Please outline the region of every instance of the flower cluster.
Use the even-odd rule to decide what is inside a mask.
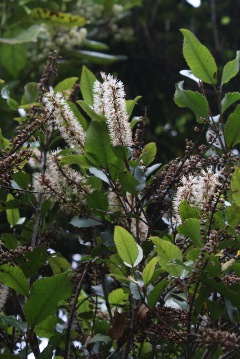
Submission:
[[[133,144],[132,139],[132,134],[129,122],[128,121],[128,117],[125,99],[125,95],[123,83],[115,78],[111,74],[100,73],[103,79],[103,83],[98,82],[100,81],[95,81],[94,85],[94,89],[93,106],[94,110],[97,114],[105,116],[107,120],[107,124],[112,145],[115,146],[130,146]]]
[[[91,187],[86,184],[86,179],[78,172],[67,165],[60,165],[61,158],[60,151],[59,150],[52,152],[48,158],[47,167],[46,173],[35,176],[35,189],[39,192],[43,192],[54,202],[58,201],[63,209],[69,212],[71,208],[76,209],[74,205],[78,207],[79,213],[84,205],[86,194],[91,191]]]
[[[47,111],[52,115],[54,119],[54,123],[56,124],[59,129],[62,136],[66,141],[71,148],[72,146],[77,153],[82,153],[85,141],[85,137],[86,135],[84,130],[65,99],[61,93],[54,94],[53,89],[49,89],[51,90],[43,96],[43,102]]]
[[[201,210],[205,209],[206,210],[210,208],[213,203],[215,203],[218,196],[221,185],[221,173],[219,172],[214,173],[212,168],[208,168],[206,171],[204,170],[201,171],[200,175],[195,176],[191,175],[182,177],[180,186],[178,188],[173,200],[173,215],[175,219],[177,225],[181,223],[181,218],[179,214],[179,206],[183,200],[187,200],[188,203]]]

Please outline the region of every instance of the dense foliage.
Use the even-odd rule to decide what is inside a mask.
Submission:
[[[54,10],[55,2],[46,2],[54,8],[38,9],[34,1],[23,1],[20,7],[13,1],[17,12],[24,11],[28,18],[23,29],[17,28],[15,35],[3,34],[1,60],[6,76],[1,80],[2,96],[8,106],[3,105],[3,128],[0,138],[0,194],[1,242],[0,265],[0,358],[111,358],[115,359],[146,358],[200,359],[213,358],[237,358],[240,354],[239,316],[240,268],[240,175],[238,146],[240,142],[240,93],[228,91],[239,72],[239,51],[223,67],[190,30],[183,28],[179,31],[183,38],[183,57],[190,69],[181,71],[188,86],[182,80],[176,84],[174,101],[177,106],[191,111],[195,119],[192,140],[186,140],[184,155],[165,163],[158,163],[157,148],[155,141],[146,143],[145,130],[147,118],[134,116],[136,106],[143,100],[138,96],[132,100],[126,99],[125,84],[114,76],[102,71],[97,76],[86,66],[82,65],[80,78],[71,67],[78,61],[77,52],[87,62],[101,58],[101,66],[105,67],[109,57],[103,52],[99,55],[77,49],[79,40],[75,26],[84,27],[87,18],[74,14],[72,6],[75,2],[64,2]],[[27,47],[29,36],[36,36],[37,41],[50,44],[48,59],[35,57],[43,66],[39,81],[24,83],[24,70],[36,75],[32,69],[18,59],[16,67],[3,58],[8,52],[15,51],[33,57],[34,47]],[[99,31],[117,21],[111,12],[114,7],[115,17],[142,4],[138,1],[89,1],[89,9],[99,6],[94,18],[94,29],[99,25]],[[13,136],[7,136],[6,119],[13,118],[19,124]],[[62,59],[61,52],[69,43],[60,39],[74,34],[68,57]],[[86,37],[81,44],[99,50],[103,44]],[[59,63],[68,61],[66,77],[58,79]],[[59,46],[57,50],[52,48],[46,29]],[[5,20],[6,24],[15,23],[14,15]],[[100,7],[105,17],[98,22]],[[113,55],[111,61],[118,59]]]

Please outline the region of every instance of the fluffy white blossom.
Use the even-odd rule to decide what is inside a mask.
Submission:
[[[132,141],[132,134],[129,122],[128,121],[128,117],[125,99],[125,93],[123,83],[109,74],[101,73],[103,83],[98,82],[100,81],[95,81],[93,89],[94,93],[93,100],[93,107],[95,112],[101,115],[104,115],[107,119],[107,125],[112,145],[115,146],[119,145],[122,146],[131,146],[133,142]]]
[[[47,110],[53,117],[55,123],[59,129],[62,136],[66,141],[69,145],[69,146],[74,148],[77,153],[82,153],[85,141],[86,134],[83,128],[76,117],[65,99],[61,93],[54,94],[53,89],[49,89],[51,90],[43,96],[43,102]]]
[[[189,204],[201,210],[208,206],[215,201],[218,195],[221,184],[220,180],[221,176],[221,173],[214,173],[211,167],[206,170],[202,170],[200,174],[196,176],[191,175],[182,177],[180,186],[178,188],[173,200],[173,215],[175,219],[177,225],[181,223],[181,218],[179,214],[179,206],[183,200],[187,200]]]

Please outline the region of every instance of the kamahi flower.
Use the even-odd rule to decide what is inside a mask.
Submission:
[[[43,98],[43,102],[48,112],[52,115],[54,119],[54,123],[56,124],[59,129],[62,136],[66,141],[71,148],[72,146],[77,153],[82,153],[85,141],[86,134],[82,126],[77,119],[74,114],[67,102],[61,93],[54,93],[52,88]]]
[[[98,82],[100,81],[95,81],[93,89],[94,93],[93,102],[93,107],[95,112],[106,117],[107,119],[107,125],[112,145],[115,146],[131,146],[133,143],[132,138],[132,134],[128,118],[127,110],[125,100],[125,94],[124,87],[123,83],[115,78],[111,74],[100,73],[103,79],[103,83]]]
[[[221,179],[221,173],[213,172],[212,168],[208,168],[206,171],[202,170],[200,174],[196,176],[191,175],[182,177],[180,186],[178,188],[173,200],[173,214],[177,225],[181,223],[181,219],[179,213],[179,207],[182,201],[185,200],[191,205],[201,210],[206,209],[216,202],[221,186],[220,177]]]

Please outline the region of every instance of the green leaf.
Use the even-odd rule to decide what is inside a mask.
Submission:
[[[14,46],[7,44],[5,44],[1,46],[0,59],[0,61],[3,67],[15,78],[19,76],[20,71],[24,69],[26,65],[27,59],[27,52],[26,45],[24,44],[14,45]]]
[[[155,270],[156,265],[158,261],[158,257],[153,257],[155,258],[152,258],[148,264],[147,264],[142,273],[142,276],[145,286],[148,286],[151,281],[153,275]]]
[[[70,55],[88,60],[95,64],[102,65],[109,65],[117,61],[122,61],[127,59],[127,57],[123,55],[109,55],[109,54],[92,51],[80,50],[76,50],[74,51],[69,51],[69,55]]]
[[[8,222],[11,226],[15,226],[18,222],[20,218],[20,214],[18,208],[14,208],[10,209],[6,209],[7,218]],[[14,197],[9,193],[7,196],[7,202],[14,200]]]
[[[102,191],[96,190],[94,192],[87,194],[86,199],[87,205],[90,210],[95,209],[97,209],[106,212],[108,209],[108,201],[107,197]]]
[[[128,294],[124,292],[122,288],[118,288],[109,293],[108,300],[111,305],[121,305],[125,304],[126,300],[127,300],[129,295]]]
[[[222,85],[229,82],[231,78],[235,77],[239,71],[240,52],[240,51],[237,51],[236,58],[235,60],[230,61],[224,66],[222,75],[221,84]]]
[[[50,316],[45,320],[40,323],[40,325],[39,323],[35,329],[36,334],[40,337],[50,338],[51,337],[57,334],[56,327],[58,323],[62,323],[62,321],[59,317],[55,316]]]
[[[235,203],[240,207],[240,168],[236,167],[232,175],[231,182],[231,186],[232,196]]]
[[[67,156],[62,156],[60,163],[63,165],[65,164],[72,165],[77,165],[81,168],[89,168],[89,167],[91,164],[84,155],[65,155]]]
[[[71,269],[71,265],[70,264],[67,260],[67,259],[61,256],[58,256],[54,255],[48,258],[48,262],[52,270],[54,275],[58,274],[63,273]]]
[[[86,134],[85,145],[85,151],[89,154],[96,160],[100,167],[107,168],[115,163],[117,159],[111,148],[110,142],[110,138],[108,132],[106,124],[103,122],[97,121],[93,121],[90,125]]]
[[[3,137],[1,128],[0,131],[0,150],[4,149],[5,147],[9,145],[9,140]]]
[[[209,50],[203,45],[201,43],[195,36],[192,32],[186,29],[180,29],[184,37],[183,50],[183,54],[185,59],[193,74],[202,81],[211,84],[216,84],[217,80],[217,66],[215,60]]]
[[[15,172],[13,176],[13,179],[21,189],[23,189],[27,190],[30,183],[30,176],[29,174],[24,172],[25,171],[17,171],[19,172]]]
[[[240,142],[240,105],[238,105],[234,111],[235,112],[232,112],[227,121],[225,127],[224,131],[224,135],[227,145],[231,148],[233,147]]]
[[[235,227],[240,224],[240,207],[239,207],[234,203],[230,206],[228,206],[225,208],[226,216],[227,221],[230,226]]]
[[[138,96],[133,100],[126,100],[126,104],[127,112],[128,116],[130,117],[135,106],[139,100],[139,98],[140,100],[142,96]]]
[[[32,103],[36,103],[39,96],[39,91],[37,83],[29,83],[24,86],[24,93],[21,101],[21,105],[31,104]]]
[[[151,290],[151,291],[147,297],[148,302],[148,306],[152,309],[154,308],[156,304],[159,300],[162,294],[167,286],[169,282],[166,278],[162,280]]]
[[[200,232],[200,220],[195,218],[189,218],[191,219],[186,219],[182,225],[179,225],[177,229],[179,234],[181,234],[191,239],[196,248],[200,248],[204,246],[204,245],[201,239]]]
[[[23,272],[18,266],[14,265],[7,264],[3,264],[0,268],[0,282],[5,285],[13,289],[18,293],[24,296],[28,296],[29,290],[29,284]]]
[[[144,146],[140,160],[142,160],[145,166],[148,166],[154,161],[157,151],[156,143],[152,142],[151,142]]]
[[[105,122],[106,120],[107,119],[103,116],[96,113],[92,108],[92,107],[82,100],[78,100],[77,102],[81,107],[87,114],[92,120],[99,120]]]
[[[100,51],[104,51],[109,49],[109,46],[106,44],[101,42],[88,39],[84,39],[83,44],[84,47],[87,47],[91,49]]]
[[[47,259],[47,254],[46,247],[43,245],[38,247],[34,248],[34,250],[29,252],[25,254],[26,259],[21,266],[21,268],[23,271],[26,277],[29,278],[37,274],[38,271],[40,267],[42,267],[45,263]]]
[[[171,275],[178,277],[180,276],[182,272],[182,268],[174,263],[175,260],[178,260],[182,262],[183,259],[181,250],[175,245],[170,242],[166,240],[164,240],[158,237],[150,237],[150,240],[155,244],[157,253],[159,258],[159,263],[161,267]]]
[[[119,177],[119,181],[120,183],[123,187],[124,191],[128,192],[134,195],[138,194],[137,193],[136,188],[137,185],[138,187],[139,183],[130,172],[120,172]]]
[[[240,93],[238,92],[234,92],[232,93],[227,93],[224,97],[221,102],[221,106],[222,112],[223,114],[231,105],[240,100]]]
[[[198,92],[194,92],[190,90],[184,90],[183,87],[183,80],[176,85],[176,90],[174,96],[174,100],[176,104],[180,107],[186,107],[193,111],[195,115],[198,122],[201,122],[201,117],[205,119],[208,119],[209,113],[209,108],[208,103],[206,99],[203,95]]]
[[[12,315],[10,316],[4,316],[0,315],[0,320],[2,323],[16,328],[23,332],[26,332],[27,330],[27,324],[26,322],[22,322],[16,319],[16,317]]]
[[[78,77],[70,77],[72,78],[67,78],[57,84],[54,88],[54,93],[56,94],[58,92],[63,92],[69,90],[71,91],[73,87],[78,80]]]
[[[96,220],[89,218],[80,218],[76,216],[75,217],[74,216],[70,222],[74,227],[81,228],[85,228],[98,226],[102,226],[103,224],[100,222]]]
[[[119,255],[125,264],[126,265],[130,267],[133,267],[139,264],[143,257],[142,249],[141,248],[136,242],[132,235],[125,229],[124,228],[119,226],[115,226],[114,233],[114,241]]]
[[[97,80],[93,73],[85,66],[83,66],[81,75],[80,86],[82,95],[84,100],[89,106],[93,106],[93,86],[96,80]]]
[[[9,38],[4,38],[0,37],[0,43],[9,44],[13,45],[31,42],[36,42],[37,39],[41,29],[41,26],[36,24],[29,27],[29,28],[20,32],[17,36]]]
[[[57,309],[59,301],[66,299],[70,297],[72,292],[71,283],[68,273],[63,273],[47,278],[43,278],[39,279],[32,285],[29,298],[25,305],[24,311],[26,319],[30,326],[34,327],[38,324],[44,320],[49,316],[55,313]]]
[[[187,219],[191,218],[195,218],[199,219],[200,218],[200,214],[197,208],[192,207],[187,201],[188,200],[183,200],[180,205],[179,207],[179,211],[181,218],[182,222],[183,222]]]
[[[113,340],[108,336],[98,333],[92,337],[88,342],[89,344],[93,343],[102,342],[107,343]]]
[[[53,11],[49,9],[45,8],[35,8],[31,10],[30,19],[36,21],[52,24],[50,25],[63,26],[67,26],[69,27],[78,26],[80,27],[85,25],[87,20],[83,17],[76,15],[69,14],[57,11]]]

